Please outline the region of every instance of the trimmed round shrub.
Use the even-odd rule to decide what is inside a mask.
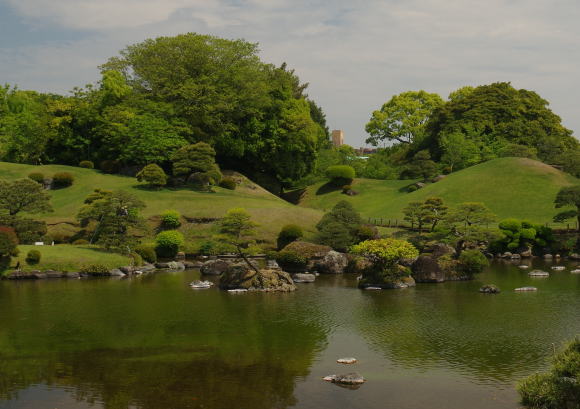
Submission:
[[[93,276],[107,276],[111,273],[109,273],[109,269],[105,266],[101,264],[92,264],[90,265],[86,265],[81,268],[80,271],[81,274],[85,274]]]
[[[481,251],[477,250],[464,250],[459,257],[459,269],[468,276],[472,276],[475,274],[481,273],[484,269],[484,268],[489,266],[489,261]]]
[[[137,173],[136,177],[139,182],[146,182],[151,188],[155,188],[159,189],[167,184],[167,176],[162,168],[156,164],[150,164],[143,167],[141,171]]]
[[[418,190],[418,187],[417,186],[413,184],[413,185],[408,186],[407,188],[407,192],[411,193]]]
[[[130,255],[130,256],[133,260],[133,265],[136,266],[142,266],[143,264],[143,259],[140,254],[136,253],[137,252],[132,252]]]
[[[304,255],[292,250],[284,250],[277,253],[276,258],[277,263],[286,268],[305,268],[308,262],[308,258]]]
[[[44,182],[44,174],[43,174],[39,172],[33,172],[28,175],[28,178],[40,184],[43,184]]]
[[[139,254],[142,258],[144,260],[149,263],[155,263],[157,260],[157,255],[155,251],[155,246],[153,245],[140,245],[135,248],[135,253]]]
[[[56,188],[64,188],[68,187],[72,185],[74,181],[74,177],[71,173],[67,172],[58,172],[53,175],[53,186]]]
[[[161,257],[171,258],[175,256],[184,242],[184,237],[180,232],[173,230],[170,230],[159,233],[156,237],[156,245],[155,250],[158,256]]]
[[[235,180],[233,178],[229,177],[225,177],[220,181],[219,185],[220,187],[231,190],[235,190],[237,186],[237,184]]]
[[[378,238],[379,234],[378,235],[378,230],[376,227],[369,225],[363,225],[358,228],[357,235],[359,242],[370,240]]]
[[[115,160],[105,160],[101,162],[99,167],[102,172],[111,174],[120,172],[120,165],[119,161]]]
[[[346,193],[350,191],[351,189],[352,191],[352,185],[346,185],[342,186],[342,193]]]
[[[94,164],[92,161],[88,160],[84,160],[80,162],[78,166],[82,168],[90,169],[94,169]]]
[[[181,226],[181,224],[180,220],[181,216],[180,213],[175,210],[165,210],[161,215],[161,224],[163,228],[171,229],[175,229]]]
[[[326,172],[326,176],[330,179],[330,183],[337,187],[341,187],[346,185],[350,185],[355,177],[355,171],[353,167],[346,165],[335,165],[327,168]]]
[[[297,240],[303,237],[304,233],[301,227],[295,224],[289,224],[284,226],[283,227],[278,236],[277,241],[278,249],[282,249],[286,246],[292,242]]]
[[[25,260],[27,264],[32,265],[38,264],[39,263],[41,259],[41,255],[40,251],[32,249],[28,252]]]

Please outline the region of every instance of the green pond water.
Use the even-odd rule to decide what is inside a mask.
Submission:
[[[471,282],[451,282],[443,284],[420,284],[414,289],[373,292],[357,290],[354,276],[320,276],[315,284],[301,284],[293,294],[230,294],[216,290],[191,290],[187,284],[200,276],[197,272],[162,273],[130,279],[48,280],[33,282],[0,282],[0,409],[138,408],[157,409],[188,408],[380,408],[487,409],[518,408],[518,396],[514,388],[517,381],[535,371],[545,369],[556,346],[580,333],[580,276],[569,272],[576,264],[566,264],[567,271],[553,272],[549,278],[532,278],[512,264],[497,264]],[[356,370],[368,380],[356,391],[322,381],[323,376]],[[504,291],[498,295],[478,294],[479,286],[494,282]],[[360,362],[351,366],[336,364],[336,358],[355,356]],[[537,293],[514,293],[513,288],[530,285],[540,288]],[[535,267],[550,269],[539,261]]]

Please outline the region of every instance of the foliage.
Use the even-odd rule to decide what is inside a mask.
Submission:
[[[526,221],[521,221],[513,218],[504,220],[499,223],[499,229],[503,236],[501,239],[496,242],[496,247],[501,247],[501,250],[508,250],[512,251],[521,248],[532,248],[535,246],[545,247],[551,243],[554,239],[552,230],[548,227]]]
[[[42,185],[44,184],[44,181],[45,177],[43,173],[39,172],[33,172],[28,175],[28,178]]]
[[[184,245],[184,239],[183,235],[179,232],[175,230],[169,230],[158,233],[155,240],[156,244],[155,251],[159,257],[171,258],[175,256],[179,250],[180,246]]]
[[[357,233],[357,240],[360,242],[368,240],[378,239],[379,235],[378,229],[375,226],[371,225],[361,225],[358,230]]]
[[[156,164],[149,164],[144,167],[137,173],[136,177],[139,182],[143,181],[148,183],[149,187],[159,189],[167,184],[167,176],[162,168]]]
[[[471,250],[466,250],[461,253],[458,259],[459,261],[459,270],[465,274],[469,277],[482,272],[484,268],[489,266],[489,260],[485,256],[480,250],[473,249]]]
[[[308,258],[302,254],[296,251],[292,250],[282,250],[276,254],[275,258],[277,263],[284,268],[293,268],[297,269],[306,267],[308,262]]]
[[[0,226],[0,258],[14,256],[17,249],[18,239],[14,230],[10,227]]]
[[[404,220],[410,222],[412,230],[416,224],[420,232],[422,230],[424,225],[427,221],[428,214],[423,202],[414,201],[408,203],[406,207],[403,210]]]
[[[32,265],[38,264],[39,263],[41,259],[41,255],[40,251],[36,250],[33,249],[28,252],[25,260],[27,264]]]
[[[562,409],[577,408],[580,401],[580,386],[577,380],[580,379],[580,340],[576,339],[567,345],[565,349],[554,357],[551,369],[545,373],[537,373],[525,379],[518,384],[518,391],[522,400],[522,404],[532,409]]]
[[[49,203],[50,197],[39,184],[29,179],[19,179],[11,182],[0,179],[0,213],[5,212],[10,216],[14,216],[21,212],[36,213],[51,212],[52,208]]]
[[[359,214],[349,202],[343,200],[336,204],[331,211],[325,214],[316,226],[319,233],[319,238],[320,243],[328,245],[337,250],[344,251],[357,241],[357,234],[358,230],[362,224],[362,220]]]
[[[303,237],[304,233],[301,227],[295,224],[289,224],[284,226],[283,226],[278,236],[277,241],[277,245],[278,249],[282,249],[292,242],[298,240]]]
[[[140,215],[140,211],[145,207],[145,203],[135,196],[124,191],[111,192],[97,189],[85,199],[85,205],[81,207],[77,215],[77,219],[81,222],[81,226],[87,227],[89,222],[93,221],[97,223],[96,227],[92,235],[91,243],[96,243],[101,245],[106,249],[114,249],[125,250],[130,246],[134,245],[137,241],[136,237],[131,233],[136,230],[144,230],[144,222]]]
[[[372,261],[374,265],[382,268],[386,268],[395,264],[404,259],[413,259],[419,256],[419,251],[410,243],[404,240],[400,240],[391,238],[386,239],[368,240],[360,243],[351,247],[351,252],[365,257]]]
[[[448,210],[448,207],[444,204],[442,199],[438,197],[429,197],[423,202],[421,206],[422,210],[422,214],[424,215],[425,222],[431,223],[431,232],[433,232],[437,226],[437,224],[446,218]]]
[[[246,256],[247,252],[246,250],[252,242],[249,237],[254,234],[257,224],[251,220],[251,216],[244,208],[231,208],[220,222],[220,235],[215,238],[224,243],[235,247],[239,256],[243,259],[250,268],[257,271],[256,267],[252,265]]]
[[[143,264],[143,260],[142,256],[138,253],[137,252],[133,252],[129,254],[129,256],[132,260],[132,265],[135,266],[142,266]]]
[[[144,260],[149,263],[155,263],[157,260],[157,256],[154,245],[146,245],[142,244],[134,248],[135,253],[139,254],[142,258]]]
[[[45,222],[17,216],[1,215],[0,213],[0,225],[8,226],[14,229],[20,243],[32,243],[41,240],[47,233],[47,226]]]
[[[580,185],[576,185],[574,186],[564,187],[559,191],[557,195],[554,203],[556,208],[561,208],[567,206],[572,206],[577,209],[562,212],[555,216],[555,221],[562,221],[570,218],[577,217],[578,227],[580,230]]]
[[[223,188],[231,190],[235,190],[237,186],[236,180],[230,177],[225,177],[220,181],[219,186]]]
[[[116,160],[104,160],[100,163],[99,167],[102,172],[109,174],[114,174],[119,172],[121,167],[120,161]]]
[[[355,170],[351,166],[345,165],[336,165],[326,168],[326,175],[330,180],[333,185],[339,187],[346,185],[350,185],[355,176]]]
[[[82,168],[90,169],[94,169],[94,164],[92,161],[88,160],[84,160],[80,162],[79,162],[78,166]]]
[[[410,164],[406,168],[403,172],[401,176],[408,178],[421,178],[426,181],[434,177],[438,172],[438,167],[436,163],[431,159],[430,153],[426,150],[421,150],[414,155]]]
[[[72,185],[74,181],[74,175],[68,172],[58,172],[53,175],[53,186],[56,188],[64,188],[68,187]]]
[[[92,276],[107,276],[110,274],[108,269],[105,265],[101,264],[87,264],[89,265],[82,266],[80,270],[80,273]]]
[[[533,147],[518,144],[514,143],[509,143],[504,146],[498,150],[498,156],[503,157],[522,157],[526,158],[537,159],[537,149]]]
[[[172,229],[178,229],[181,225],[181,215],[178,211],[174,210],[165,210],[161,215],[161,224],[163,228]]]
[[[183,147],[172,154],[171,159],[173,162],[173,175],[182,177],[187,181],[191,177],[201,185],[206,186],[218,184],[222,177],[220,170],[215,161],[216,152],[211,146],[204,142],[201,142]]]
[[[423,139],[425,131],[425,125],[435,109],[442,105],[443,101],[439,95],[432,94],[422,91],[410,91],[394,96],[382,106],[381,110],[373,112],[370,120],[367,124],[365,129],[371,136],[365,141],[376,146],[381,142],[396,142],[408,144],[415,142],[418,143]]]
[[[461,252],[464,246],[470,244],[476,245],[480,242],[486,242],[494,239],[496,235],[494,231],[488,228],[488,225],[494,222],[496,217],[483,203],[475,202],[467,202],[458,204],[449,214],[444,221],[448,230],[448,235],[454,238],[458,252]]]

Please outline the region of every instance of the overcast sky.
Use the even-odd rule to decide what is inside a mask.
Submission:
[[[477,85],[510,80],[515,87],[534,90],[551,102],[552,109],[562,117],[565,125],[580,134],[580,116],[577,109],[580,92],[580,3],[576,0],[280,0],[0,0],[0,83],[17,84],[20,88],[65,93],[75,86],[93,82],[99,78],[97,67],[127,45],[157,36],[194,32],[230,38],[240,38],[260,43],[262,60],[278,64],[286,61],[309,86],[307,93],[325,109],[331,129],[344,129],[347,143],[360,147],[366,137],[364,126],[371,114],[393,95],[408,90],[423,89],[446,97],[453,90],[465,85]]]

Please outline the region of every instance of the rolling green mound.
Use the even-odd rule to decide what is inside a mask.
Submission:
[[[151,218],[158,215],[165,210],[172,209],[179,211],[186,219],[221,218],[229,208],[242,207],[251,213],[255,221],[261,225],[258,229],[259,238],[272,241],[283,225],[290,223],[300,224],[307,232],[314,232],[314,226],[323,215],[319,210],[294,206],[268,192],[239,174],[232,175],[241,181],[240,186],[234,191],[216,187],[214,193],[197,192],[187,188],[175,189],[168,188],[157,191],[146,190],[135,178],[123,176],[104,174],[94,170],[58,165],[34,166],[0,162],[0,178],[11,180],[25,177],[32,172],[42,172],[47,178],[57,172],[64,171],[72,173],[75,178],[74,184],[68,188],[51,191],[51,202],[55,212],[39,216],[51,225],[75,222],[75,217],[86,196],[96,188],[111,190],[123,190],[134,194],[147,204],[143,212],[145,217]],[[202,229],[207,227],[202,225],[198,236],[204,236]]]
[[[441,197],[450,206],[463,202],[484,202],[500,219],[514,217],[547,224],[559,210],[555,209],[553,203],[556,195],[561,187],[580,182],[577,179],[541,162],[523,158],[500,158],[480,164],[452,174],[437,183],[429,184],[425,187],[412,193],[407,193],[404,188],[414,181],[387,181],[363,179],[355,179],[352,188],[360,193],[352,197],[345,196],[340,190],[329,191],[326,185],[320,184],[309,187],[300,202],[301,206],[317,208],[322,210],[329,209],[340,200],[348,200],[359,210],[364,217],[392,219],[402,220],[402,210],[409,202],[420,201],[433,196]]]

